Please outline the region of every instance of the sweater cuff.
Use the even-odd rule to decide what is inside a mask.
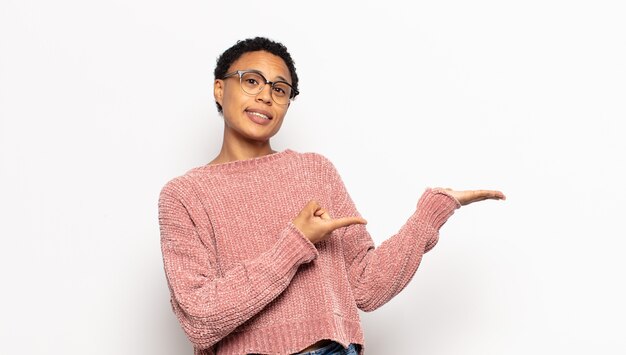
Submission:
[[[417,204],[418,214],[422,220],[432,227],[434,230],[438,231],[457,208],[461,207],[460,203],[452,196],[446,193],[444,189],[434,189],[428,188],[423,194]]]
[[[311,261],[316,258],[319,254],[316,248],[297,228],[292,222],[289,222],[286,228],[281,233],[273,252],[270,257],[274,260],[273,267],[277,270],[286,270],[290,269],[294,266],[298,266]]]

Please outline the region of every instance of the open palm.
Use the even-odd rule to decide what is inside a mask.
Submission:
[[[446,187],[445,192],[457,199],[462,206],[467,205],[472,203],[489,199],[500,200],[505,200],[506,196],[502,192],[494,190],[471,190],[457,191],[447,188]]]

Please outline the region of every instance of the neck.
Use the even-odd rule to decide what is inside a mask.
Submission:
[[[234,141],[229,139],[225,136],[220,153],[217,156],[214,160],[208,164],[215,164],[249,159],[276,153],[271,147],[269,140],[265,141],[254,141],[240,140]]]

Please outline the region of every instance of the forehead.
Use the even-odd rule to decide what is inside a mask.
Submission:
[[[232,63],[228,71],[231,72],[237,70],[255,69],[261,71],[270,81],[279,76],[291,81],[291,78],[289,70],[283,59],[275,55],[265,51],[254,51],[245,53]]]

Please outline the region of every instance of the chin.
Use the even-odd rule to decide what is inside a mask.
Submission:
[[[258,131],[255,135],[255,132],[245,132],[241,135],[246,138],[246,139],[263,143],[269,141],[269,139],[273,137],[277,132],[277,131],[270,134],[259,134]]]

